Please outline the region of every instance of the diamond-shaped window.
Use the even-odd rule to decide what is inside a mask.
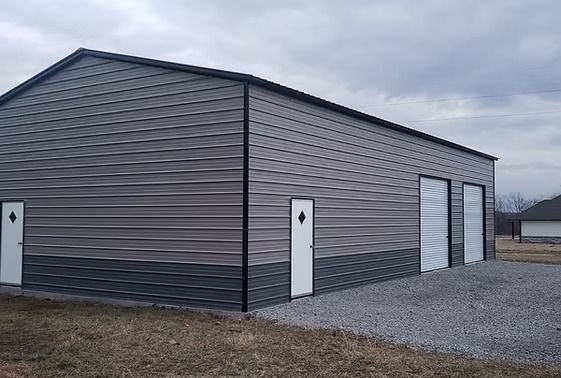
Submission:
[[[17,217],[13,211],[12,211],[9,216],[10,221],[13,223],[14,223],[17,218]]]
[[[302,225],[303,223],[306,218],[306,217],[303,211],[302,210],[298,217],[298,221],[299,220]]]

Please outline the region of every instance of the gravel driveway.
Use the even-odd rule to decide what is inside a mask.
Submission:
[[[277,320],[283,323],[313,328],[326,328],[341,329],[394,342],[440,351],[526,362],[539,362],[551,364],[561,364],[561,266],[511,262],[491,261],[367,286],[314,297],[309,297],[253,313],[257,316]]]

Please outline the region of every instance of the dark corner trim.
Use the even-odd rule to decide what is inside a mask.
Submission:
[[[487,207],[486,200],[487,190],[485,185],[481,185],[482,191],[482,212],[483,220],[482,218],[483,228],[483,260],[488,260],[488,252],[487,243],[488,239],[487,230],[487,223],[488,225],[486,210],[487,212]]]
[[[244,106],[243,138],[244,142],[243,147],[243,219],[242,252],[242,312],[248,312],[248,258],[249,220],[249,82],[243,82]]]
[[[448,214],[448,236],[447,234],[448,242],[448,266],[449,268],[453,267],[453,252],[452,247],[453,249],[452,230],[452,180],[448,178],[447,182],[448,186],[447,194],[448,198],[448,210],[447,208]],[[420,224],[420,218],[419,221]]]
[[[492,191],[493,199],[493,209],[492,207],[493,215],[493,255],[496,259],[496,232],[497,234],[496,210],[496,161],[493,161],[493,193]],[[486,214],[483,215],[486,217]],[[487,233],[487,230],[484,231]]]

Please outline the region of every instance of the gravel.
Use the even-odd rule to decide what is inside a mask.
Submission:
[[[304,299],[254,312],[255,316],[279,321],[284,324],[298,325],[308,328],[327,328],[344,330],[384,340],[440,352],[461,354],[475,357],[494,358],[514,361],[561,365],[561,266],[495,261],[491,261],[407,278],[389,281]]]

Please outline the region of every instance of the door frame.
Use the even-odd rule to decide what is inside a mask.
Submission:
[[[418,223],[419,247],[419,256],[418,260],[419,266],[418,270],[419,274],[429,273],[434,271],[434,270],[423,272],[421,267],[422,253],[421,230],[421,182],[422,178],[425,178],[439,180],[447,182],[447,196],[448,202],[447,206],[448,226],[448,232],[447,236],[448,244],[448,268],[452,268],[452,217],[451,194],[451,188],[452,180],[446,178],[430,175],[422,174],[418,174],[418,192],[419,196],[418,207],[418,217],[419,225]],[[462,204],[463,207],[463,201]]]
[[[485,185],[475,183],[467,181],[462,181],[462,223],[463,245],[463,265],[466,265],[465,258],[465,212],[464,205],[465,189],[465,185],[477,186],[482,189],[482,213],[483,221],[482,219],[483,229],[483,260],[480,261],[487,261],[487,227],[486,204],[486,189]]]
[[[25,244],[25,223],[26,205],[26,201],[22,199],[11,199],[7,200],[0,200],[0,215],[3,211],[3,207],[4,203],[22,203],[23,214],[22,225],[22,242],[21,265],[21,270],[20,285],[11,284],[7,283],[1,283],[0,281],[0,286],[14,287],[19,288],[23,288],[24,282],[23,278],[24,274],[24,266]],[[1,249],[1,242],[3,237],[1,223],[0,226],[0,256],[2,252]],[[0,263],[1,265],[1,258]]]
[[[289,217],[289,284],[289,299],[290,301],[304,297],[309,296],[316,296],[315,273],[315,251],[316,247],[315,242],[315,230],[316,226],[315,205],[315,199],[308,197],[290,197],[289,202],[290,202]],[[307,295],[292,297],[292,210],[293,208],[292,204],[293,200],[307,200],[312,201],[313,222],[312,233],[312,246],[313,244],[312,253],[312,293]]]

